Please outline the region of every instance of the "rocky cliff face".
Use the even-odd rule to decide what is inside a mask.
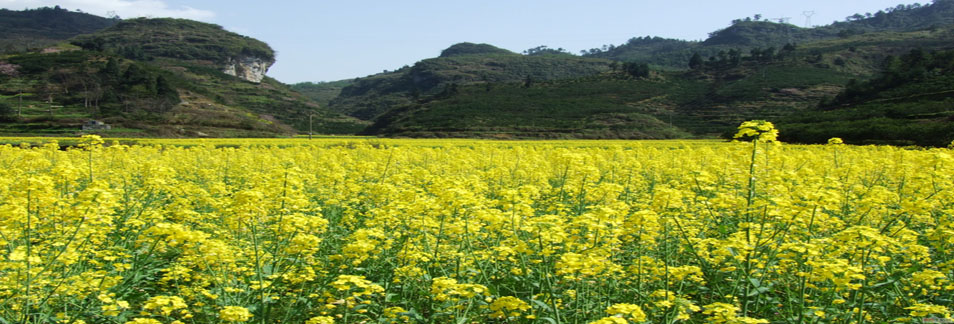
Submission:
[[[228,59],[223,70],[224,73],[241,78],[248,81],[256,83],[260,83],[264,77],[268,69],[274,62],[257,57],[249,56],[243,56],[245,57],[232,58]]]

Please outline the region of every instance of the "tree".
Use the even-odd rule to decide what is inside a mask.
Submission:
[[[762,49],[759,47],[755,47],[750,50],[750,55],[753,61],[761,61]]]
[[[31,95],[30,93],[26,93],[25,91],[30,90],[34,83],[23,79],[17,78],[7,81],[6,84],[13,90],[17,92],[16,96],[17,98],[17,107],[16,114],[19,118],[22,114],[22,103],[23,97]]]
[[[703,66],[704,62],[701,55],[697,52],[695,53],[694,53],[690,59],[688,64],[691,69],[697,69]]]
[[[99,71],[102,77],[105,82],[117,82],[121,76],[121,70],[119,61],[115,58],[110,58],[107,62],[104,68]]]
[[[72,42],[74,46],[75,45],[80,47],[85,50],[90,51],[103,51],[105,48],[105,39],[98,36],[93,38],[80,41],[76,41]]]
[[[14,120],[14,110],[11,106],[4,102],[0,102],[0,121],[10,121]]]
[[[742,63],[741,62],[742,58],[742,53],[740,50],[736,49],[730,49],[728,52],[729,61],[729,65],[735,67],[733,66],[737,66]]]
[[[775,59],[776,49],[775,47],[770,47],[766,49],[765,49],[760,56],[761,61],[770,62]]]
[[[647,63],[628,62],[623,64],[623,70],[629,75],[633,77],[640,78],[645,78],[650,76],[650,70]]]

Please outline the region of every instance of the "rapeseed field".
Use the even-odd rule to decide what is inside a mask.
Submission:
[[[732,143],[711,142],[569,141],[522,142],[359,139],[267,140],[221,147],[222,141],[125,145],[87,135],[66,150],[56,143],[0,147],[0,323],[759,323],[950,323],[954,292],[954,157],[952,150],[843,145],[833,138],[829,145],[804,146],[775,143],[772,125],[754,122],[742,125],[740,133],[756,141]]]

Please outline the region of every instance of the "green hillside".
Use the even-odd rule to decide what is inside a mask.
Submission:
[[[130,59],[141,60],[151,60],[157,58],[167,58],[192,61],[204,60],[215,62],[225,62],[236,57],[247,56],[260,58],[266,61],[274,62],[274,52],[265,42],[224,30],[221,26],[184,19],[162,18],[153,19],[137,18],[122,21],[107,29],[91,34],[77,36],[70,42],[86,50],[97,51],[111,51]]]
[[[584,56],[609,59],[619,61],[638,61],[664,68],[686,69],[689,58],[697,52],[705,59],[717,57],[733,50],[745,52],[755,48],[781,48],[787,44],[800,44],[827,40],[840,39],[867,33],[896,32],[911,32],[938,28],[954,24],[954,0],[935,0],[932,4],[922,5],[918,4],[900,5],[873,13],[857,14],[847,17],[846,20],[819,27],[805,28],[786,23],[781,23],[764,19],[755,19],[749,18],[733,20],[730,26],[710,33],[709,38],[701,42],[670,39],[655,37],[638,37],[618,46],[610,45],[585,51]]]
[[[838,96],[815,109],[783,119],[779,124],[783,140],[807,143],[823,143],[830,137],[841,137],[846,143],[859,144],[886,144],[936,146],[947,146],[954,137],[954,51],[928,52],[916,49],[900,57],[890,56],[883,61],[883,72],[876,78],[862,82],[852,80]]]
[[[258,80],[246,79],[254,72],[264,72],[274,59],[274,52],[263,42],[226,31],[221,26],[180,19],[139,19],[125,20],[103,30],[71,39],[72,44],[58,45],[51,51],[22,53],[0,57],[0,91],[0,102],[17,110],[16,116],[7,113],[6,122],[0,124],[0,134],[37,134],[76,133],[84,122],[93,118],[111,124],[113,134],[132,136],[262,136],[288,135],[308,131],[310,126],[318,133],[350,134],[362,130],[368,123],[323,109],[319,104],[268,77]],[[316,121],[309,126],[309,115]],[[231,69],[234,75],[226,74]]]
[[[730,134],[742,120],[759,119],[776,120],[786,141],[817,143],[838,136],[851,143],[946,145],[952,137],[950,108],[952,83],[950,53],[954,43],[954,0],[936,0],[927,5],[901,5],[872,13],[856,14],[827,26],[807,28],[755,18],[737,19],[702,42],[651,37],[631,38],[627,43],[591,49],[578,56],[542,45],[519,54],[487,44],[457,43],[433,57],[402,68],[352,80],[286,85],[264,76],[276,55],[266,43],[224,30],[221,26],[180,19],[105,19],[52,7],[23,12],[0,11],[0,17],[18,17],[0,22],[18,35],[35,34],[46,43],[39,47],[23,40],[23,36],[1,38],[16,46],[0,57],[0,134],[76,133],[81,123],[94,118],[112,125],[116,134],[147,136],[272,136],[314,131],[321,133],[360,133],[387,136],[525,138],[661,138],[712,137]],[[53,23],[36,19],[52,16],[63,18]],[[62,34],[71,27],[77,34]]]
[[[542,82],[528,86],[523,83],[502,83],[459,86],[427,101],[395,110],[381,117],[367,132],[395,136],[430,137],[549,138],[623,138],[636,139],[689,137],[687,133],[659,119],[671,113],[666,106],[653,104],[659,97],[691,89],[699,85],[690,82],[683,84],[661,80],[634,80],[605,76],[596,76],[587,78]]]
[[[820,103],[832,101],[852,79],[865,80],[878,74],[886,57],[903,55],[913,48],[938,49],[949,47],[954,40],[954,29],[946,27],[923,31],[867,33],[779,48],[754,49],[746,52],[734,50],[698,64],[691,70],[654,69],[648,76],[633,76],[628,63],[588,77],[560,78],[537,82],[512,81],[506,82],[464,83],[430,96],[423,96],[395,108],[377,119],[367,133],[391,136],[486,137],[633,138],[708,137],[731,133],[742,120],[756,119],[781,120],[813,112]],[[790,141],[803,141],[790,136]]]
[[[528,86],[524,83],[492,83],[463,86],[394,110],[379,118],[367,133],[394,136],[509,137],[608,138],[626,138],[637,139],[715,136],[735,127],[743,120],[759,118],[775,118],[808,108],[837,91],[839,82],[848,81],[846,77],[831,69],[819,68],[807,63],[778,61],[769,63],[747,61],[738,66],[715,71],[655,72],[648,78],[635,78],[623,72],[609,72],[596,76],[535,83]]]
[[[437,94],[459,86],[481,83],[534,82],[574,78],[602,73],[610,70],[612,61],[572,56],[548,55],[527,56],[514,53],[485,44],[462,43],[450,47],[442,52],[441,57],[423,60],[411,66],[394,71],[357,79],[351,84],[343,88],[338,97],[329,103],[329,109],[365,120],[370,120],[395,107],[411,104],[419,99]]]
[[[304,95],[317,103],[323,107],[328,107],[331,101],[337,97],[346,86],[352,84],[352,80],[339,80],[341,81],[323,82],[303,82],[290,85],[293,90]]]
[[[78,35],[97,31],[113,25],[119,21],[118,19],[105,18],[80,12],[73,12],[57,6],[53,8],[47,7],[21,11],[0,9],[0,50],[0,54],[23,52],[30,50],[39,50]]]

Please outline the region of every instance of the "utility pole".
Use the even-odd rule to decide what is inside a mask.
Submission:
[[[313,114],[309,114],[309,140],[313,139],[312,138],[312,136]]]
[[[811,18],[814,14],[815,16],[815,11],[803,11],[803,16],[805,16],[806,17],[805,28],[811,28]]]

